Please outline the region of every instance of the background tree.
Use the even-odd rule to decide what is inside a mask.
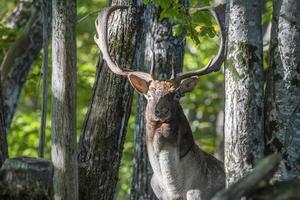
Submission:
[[[141,72],[142,71],[150,72],[150,66],[154,63],[156,71],[157,78],[161,80],[170,78],[172,71],[172,66],[178,74],[182,69],[185,43],[183,34],[178,37],[173,37],[172,25],[170,21],[166,19],[160,19],[160,10],[152,4],[148,4],[145,8],[143,15],[140,16],[143,24],[138,35],[141,36],[137,39],[136,64]],[[145,109],[146,100],[142,95],[138,95],[137,100],[137,108],[135,124],[134,156],[133,165],[133,176],[131,188],[131,199],[156,199],[156,198],[151,188],[150,183],[152,175],[152,170],[148,159],[146,145]],[[183,1],[182,4],[187,5],[188,1]]]
[[[23,29],[14,42],[10,46],[2,61],[0,69],[1,71],[1,77],[3,92],[2,90],[5,111],[4,115],[5,121],[5,129],[8,130],[15,112],[18,100],[31,67],[33,63],[36,59],[42,47],[42,16],[39,1],[35,0],[23,1],[25,0],[20,0],[19,3],[13,13],[8,19],[6,23],[8,28],[15,29]],[[51,24],[51,14],[47,23]]]
[[[2,97],[1,82],[0,80],[0,168],[4,162],[7,157],[8,159],[8,150],[6,134],[5,128],[4,115],[3,115],[4,113]]]
[[[300,2],[295,0],[277,0],[274,1],[270,50],[269,63],[269,69],[267,75],[267,83],[265,107],[265,132],[267,139],[267,150],[273,152],[279,151],[282,155],[283,161],[277,174],[276,180],[288,180],[300,177],[300,104],[300,28]]]
[[[51,125],[52,131],[52,147],[51,152],[54,169],[53,181],[54,193],[54,198],[59,199],[74,200],[78,199],[78,176],[77,153],[76,128],[76,55],[76,23],[77,19],[76,8],[76,0],[53,0],[53,25],[52,30],[53,34],[52,39],[52,121]]]
[[[261,21],[262,1],[258,0],[249,1],[235,0],[230,0],[228,5],[229,11],[229,20],[227,50],[227,57],[225,69],[225,161],[225,165],[227,180],[227,184],[231,184],[235,182],[253,169],[258,160],[262,158],[264,154],[263,116],[264,104],[264,92],[263,88],[264,84],[264,73],[262,63],[262,32]]]
[[[109,69],[104,60],[100,59],[98,63],[95,81],[92,95],[80,138],[79,155],[79,161],[80,199],[113,199],[115,192],[116,185],[118,181],[118,174],[123,148],[128,120],[130,113],[133,94],[133,90],[126,78],[113,74]],[[118,64],[132,68],[135,54],[136,34],[135,30],[137,25],[136,16],[138,15],[132,6],[129,10],[119,11],[114,12],[108,25],[109,29],[108,34],[110,45],[111,56],[114,57]],[[136,1],[126,0],[120,1],[112,1],[111,5],[119,4],[128,5],[136,5]]]

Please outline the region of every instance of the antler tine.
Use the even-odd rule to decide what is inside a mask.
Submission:
[[[220,39],[220,47],[218,52],[216,56],[212,59],[210,61],[205,67],[200,69],[200,70],[189,72],[182,72],[177,74],[174,78],[176,82],[179,82],[184,79],[194,76],[199,76],[197,77],[214,72],[220,70],[220,69],[225,57],[224,52],[225,54],[224,33],[224,28],[225,30],[223,23],[220,22],[220,17],[221,13],[217,13],[221,11],[220,7],[225,5],[221,5],[217,7],[205,7],[197,9],[199,11],[210,11],[210,12],[214,17],[216,21],[218,26],[220,26],[220,33],[221,33],[219,37]]]
[[[103,58],[106,62],[111,71],[118,75],[127,76],[131,74],[133,74],[147,81],[153,80],[152,79],[150,75],[150,74],[142,72],[133,71],[129,69],[124,68],[120,66],[115,62],[112,59],[109,52],[108,45],[107,33],[108,27],[108,21],[110,14],[116,10],[121,9],[126,9],[129,7],[127,6],[115,5],[117,6],[107,7],[109,8],[104,8],[98,16],[95,22],[96,30],[98,34],[98,36],[94,35],[94,39],[101,51],[103,56]]]

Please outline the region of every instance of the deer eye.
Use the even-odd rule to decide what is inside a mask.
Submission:
[[[179,99],[180,101],[181,95],[180,93],[179,93],[175,93],[174,96],[174,100],[178,101]]]

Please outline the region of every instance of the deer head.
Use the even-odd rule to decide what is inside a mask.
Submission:
[[[157,121],[164,122],[173,121],[174,116],[177,116],[177,111],[179,111],[178,107],[180,107],[179,101],[182,96],[187,92],[192,91],[197,84],[198,78],[192,77],[183,81],[178,85],[175,81],[171,80],[153,80],[149,82],[134,75],[129,75],[129,79],[133,87],[140,93],[144,95],[147,100],[147,106],[146,110],[147,114],[147,121]]]
[[[111,71],[117,74],[127,77],[137,92],[144,95],[147,100],[147,118],[152,121],[157,121],[166,122],[172,120],[173,116],[175,116],[179,106],[179,100],[184,94],[184,93],[192,91],[196,85],[199,77],[203,75],[208,74],[214,71],[218,71],[220,68],[224,58],[224,47],[222,27],[218,16],[213,7],[206,7],[198,9],[200,11],[209,11],[215,18],[218,25],[221,26],[220,43],[220,47],[217,55],[204,67],[196,71],[190,72],[175,73],[174,67],[172,70],[172,74],[170,80],[156,80],[155,76],[154,55],[151,57],[153,58],[150,73],[148,73],[126,69],[114,62],[109,53],[107,34],[107,26],[109,17],[112,12],[119,9],[124,9],[129,8],[126,6],[115,6],[103,9],[101,13],[96,20],[95,24],[98,35],[94,37],[94,38],[102,53],[103,57]]]

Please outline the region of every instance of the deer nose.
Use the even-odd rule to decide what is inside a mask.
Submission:
[[[155,115],[158,117],[167,117],[168,113],[169,113],[169,109],[164,107],[162,108],[157,108],[155,111]]]

